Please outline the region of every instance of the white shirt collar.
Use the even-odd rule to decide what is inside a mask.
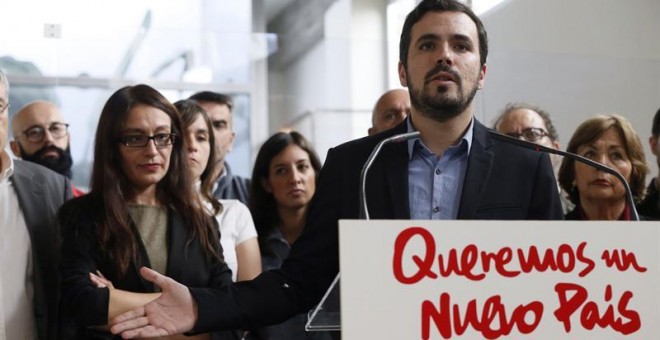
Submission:
[[[8,164],[8,167],[1,172],[0,173],[0,182],[4,182],[8,180],[13,174],[14,170],[14,165],[13,158],[9,156],[7,152],[6,151],[2,151],[1,153],[0,151],[0,162],[2,162],[2,164]]]

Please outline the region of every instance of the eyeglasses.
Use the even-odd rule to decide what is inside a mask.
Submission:
[[[22,136],[26,137],[28,141],[35,142],[35,143],[42,142],[45,136],[46,129],[54,138],[61,138],[67,135],[68,129],[69,124],[56,122],[51,124],[47,128],[40,126],[34,126],[24,131],[14,138]]]
[[[162,147],[172,145],[175,141],[176,134],[172,133],[162,133],[160,134],[156,134],[152,136],[140,135],[130,135],[122,136],[119,140],[120,143],[128,147],[143,147],[147,145],[152,139],[156,147]]]
[[[526,141],[532,142],[536,142],[543,138],[543,137],[548,136],[547,132],[540,128],[526,128],[520,133],[506,133],[506,135],[519,139],[522,139]]]
[[[0,108],[0,113],[4,112],[4,111],[9,109],[10,108],[10,104],[8,102],[5,106],[1,107]]]

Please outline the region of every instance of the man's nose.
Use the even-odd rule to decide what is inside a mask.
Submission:
[[[439,43],[437,50],[436,64],[441,64],[443,63],[449,65],[453,65],[453,53],[448,43]]]

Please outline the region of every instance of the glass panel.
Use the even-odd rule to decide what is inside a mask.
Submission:
[[[231,94],[236,102],[234,115],[235,145],[228,158],[234,172],[245,177],[250,175],[251,148],[250,137],[250,93],[252,78],[252,62],[268,57],[268,35],[251,33],[252,10],[250,1],[216,0],[175,1],[171,0],[119,0],[111,2],[25,0],[15,2],[3,9],[3,19],[0,23],[0,31],[6,32],[0,45],[0,66],[9,74],[11,107],[10,117],[25,104],[38,99],[52,101],[58,105],[70,126],[72,155],[74,159],[74,184],[84,188],[88,186],[93,154],[93,140],[97,121],[103,105],[112,92],[125,85],[145,83],[157,88],[172,101],[184,98],[197,91],[208,90]]]

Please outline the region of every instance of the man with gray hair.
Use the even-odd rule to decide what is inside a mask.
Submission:
[[[8,132],[9,85],[6,74],[0,68],[0,203],[0,266],[2,273],[0,280],[0,339],[28,339],[51,340],[58,339],[58,309],[59,305],[58,244],[59,234],[56,228],[56,214],[59,207],[72,196],[71,186],[67,178],[37,164],[12,159],[6,151]]]
[[[411,110],[411,106],[410,97],[408,91],[404,89],[394,89],[384,93],[377,101],[372,112],[372,127],[368,129],[368,134],[373,135],[391,129],[403,121],[407,117]]]
[[[555,149],[560,149],[560,145],[557,132],[548,113],[537,106],[525,103],[509,103],[496,119],[492,129],[515,138],[524,140]],[[561,159],[555,155],[551,155],[551,161],[556,171],[560,165]]]
[[[560,146],[558,134],[549,113],[537,106],[526,103],[509,103],[496,119],[493,128],[498,132],[523,140],[545,146],[554,149],[559,150]],[[559,187],[561,201],[563,210],[567,212],[573,209],[574,205],[568,198]],[[562,157],[551,153],[550,157],[556,176],[562,161]]]
[[[212,123],[217,158],[214,176],[216,179],[216,184],[213,190],[213,195],[219,199],[236,199],[247,205],[249,200],[249,192],[250,180],[233,174],[225,159],[227,154],[231,152],[235,138],[235,134],[233,130],[233,121],[232,112],[234,104],[231,97],[224,94],[208,91],[203,91],[194,94],[188,98],[194,101],[205,110]]]

